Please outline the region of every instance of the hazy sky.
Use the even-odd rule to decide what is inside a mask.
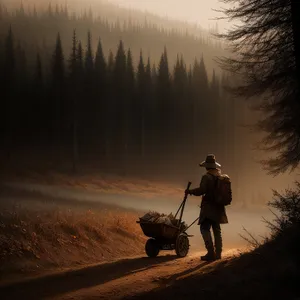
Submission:
[[[216,21],[212,19],[222,16],[222,15],[212,10],[217,9],[224,5],[217,0],[108,0],[108,1],[125,7],[134,8],[142,10],[148,10],[149,12],[153,12],[162,16],[169,16],[167,17],[193,22],[197,22],[203,27],[207,28],[211,26],[215,25]],[[228,26],[227,21],[222,20],[217,22],[220,29]]]

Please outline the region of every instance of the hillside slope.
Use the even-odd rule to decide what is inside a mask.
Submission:
[[[5,281],[22,276],[43,273],[59,269],[113,260],[117,258],[142,254],[144,250],[145,238],[136,222],[138,214],[107,205],[98,205],[89,210],[87,202],[86,207],[71,206],[62,200],[54,201],[53,197],[31,192],[19,191],[1,186],[0,201],[0,282]]]

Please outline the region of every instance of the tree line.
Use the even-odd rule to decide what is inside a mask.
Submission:
[[[41,58],[41,53],[37,51],[35,68],[28,67],[26,59],[27,53],[15,39],[10,27],[1,48],[2,90],[1,137],[6,143],[8,151],[22,144],[33,145],[40,144],[50,146],[54,149],[59,146],[68,149],[73,158],[74,169],[77,161],[93,155],[104,161],[112,161],[124,170],[130,168],[133,162],[142,165],[149,165],[154,161],[162,165],[176,161],[179,165],[184,163],[186,155],[198,158],[205,155],[208,149],[219,149],[223,153],[234,131],[234,120],[234,115],[235,109],[221,86],[227,79],[223,75],[220,79],[214,71],[210,79],[207,74],[204,57],[195,60],[193,66],[187,66],[182,55],[178,55],[174,67],[169,64],[167,47],[163,49],[158,66],[151,63],[151,58],[140,52],[138,67],[134,67],[131,49],[125,47],[121,39],[116,53],[110,52],[107,60],[103,52],[101,39],[98,40],[97,51],[93,53],[91,32],[87,33],[87,40],[83,42],[77,39],[76,29],[73,31],[72,46],[69,53],[64,53],[60,34],[58,33],[48,68],[44,68]],[[202,147],[205,139],[205,148]]]
[[[95,12],[87,12],[80,14],[70,12],[67,7],[62,7],[54,6],[50,3],[48,8],[44,10],[33,8],[25,9],[21,3],[20,9],[8,10],[5,6],[0,4],[0,36],[4,37],[8,28],[11,24],[16,39],[22,41],[23,48],[29,53],[35,53],[37,48],[40,50],[42,61],[44,65],[49,62],[52,54],[52,47],[56,37],[56,33],[60,32],[63,50],[66,54],[71,46],[71,41],[69,37],[72,33],[73,28],[76,28],[76,33],[79,40],[85,40],[88,29],[94,37],[100,35],[103,43],[103,49],[106,54],[111,48],[114,51],[120,39],[131,49],[134,54],[133,60],[135,67],[139,63],[138,54],[141,48],[144,53],[151,55],[152,61],[158,63],[161,55],[161,49],[166,45],[168,49],[168,56],[170,63],[175,64],[177,53],[182,53],[185,59],[188,64],[193,63],[194,57],[199,55],[199,50],[206,56],[206,62],[209,72],[217,65],[213,63],[213,57],[223,51],[218,43],[213,39],[209,38],[207,34],[199,32],[197,36],[186,31],[170,30],[146,20],[139,22],[133,19],[121,21],[115,19],[111,20],[105,15],[101,14],[97,18]],[[28,64],[35,64],[35,57],[27,56]],[[92,48],[95,50],[97,46],[97,39],[92,40]]]

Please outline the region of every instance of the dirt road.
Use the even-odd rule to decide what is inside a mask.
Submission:
[[[160,256],[156,258],[139,257],[128,259],[124,259],[110,263],[88,266],[75,270],[69,270],[37,278],[30,279],[0,287],[1,300],[16,299],[102,299],[122,299],[134,297],[138,298],[148,292],[170,286],[175,282],[194,273],[201,273],[207,272],[222,261],[208,264],[200,261],[199,257],[201,253],[192,253],[187,258],[179,259],[174,255],[170,255]],[[227,251],[227,255],[232,254]]]

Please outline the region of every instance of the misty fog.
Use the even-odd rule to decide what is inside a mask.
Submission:
[[[135,211],[140,218],[146,213],[150,211],[158,211],[167,215],[171,213],[175,214],[183,198],[182,193],[177,196],[169,197],[165,195],[148,197],[146,202],[141,195],[115,194],[107,194],[91,190],[83,190],[79,188],[71,188],[33,184],[23,184],[14,183],[6,185],[15,190],[15,195],[19,194],[23,196],[15,197],[10,196],[3,199],[0,196],[0,204],[2,200],[12,202],[21,207],[32,208],[46,210],[53,210],[68,208],[72,205],[72,211],[91,209],[96,211],[104,209],[113,209],[116,207],[131,211]],[[241,237],[244,236],[249,238],[247,231],[260,241],[269,235],[269,230],[263,220],[264,218],[270,221],[274,220],[274,215],[265,207],[251,207],[247,209],[235,207],[234,205],[227,207],[227,212],[230,219],[229,224],[222,225],[225,250],[234,248],[243,249],[249,247],[248,242]],[[191,225],[199,215],[199,206],[201,198],[189,196],[187,200],[183,216],[183,220],[187,225]],[[190,238],[191,252],[198,252],[203,250],[203,242],[200,236],[200,229],[196,222],[188,231],[188,234],[195,235]],[[21,191],[38,192],[39,197],[31,197],[30,193],[26,196],[22,195]],[[51,201],[45,201],[46,197],[51,197]]]
[[[218,0],[205,1],[193,0],[182,1],[180,0],[145,0],[141,1],[133,0],[107,0],[113,3],[117,4],[123,7],[133,9],[138,9],[142,11],[146,11],[157,14],[164,17],[175,19],[187,22],[199,24],[203,28],[207,29],[216,26],[216,21],[218,24],[220,31],[227,25],[227,21],[218,20],[218,23],[215,19],[221,15],[213,10],[218,9],[220,4]]]
[[[71,9],[75,7],[84,7],[89,8],[90,4],[93,7],[103,4],[111,3],[130,10],[139,10],[143,12],[147,12],[153,14],[166,18],[179,20],[185,22],[194,23],[199,25],[203,28],[215,27],[216,23],[216,17],[221,16],[213,10],[219,8],[218,0],[205,1],[191,0],[184,1],[178,0],[144,0],[140,1],[136,0],[74,0],[63,1],[56,0],[50,2],[54,5],[58,3],[63,5],[67,4]],[[40,1],[32,0],[22,0],[25,7],[34,3],[36,5],[47,5],[49,1],[39,0]],[[9,4],[13,6],[19,6],[21,1],[15,0],[4,0],[2,1],[5,5]],[[221,31],[226,22],[219,20],[218,25]]]
[[[72,32],[75,25],[77,32],[77,38],[81,41],[85,52],[87,41],[87,31],[91,31],[91,49],[93,55],[97,50],[98,42],[100,37],[104,58],[108,64],[110,53],[112,58],[116,55],[120,39],[124,42],[124,54],[130,47],[135,73],[140,59],[140,49],[146,66],[149,57],[149,67],[157,71],[164,48],[166,45],[170,73],[172,73],[179,57],[183,55],[185,72],[192,74],[195,69],[195,58],[199,62],[204,59],[205,71],[210,86],[215,78],[220,87],[224,77],[214,60],[215,56],[225,54],[223,45],[210,36],[207,30],[200,28],[215,28],[217,22],[209,20],[215,16],[211,8],[217,8],[217,1],[197,1],[178,1],[177,5],[168,1],[131,1],[111,0],[111,3],[138,11],[126,10],[109,4],[105,1],[51,1],[51,9],[48,1],[22,1],[23,9],[28,15],[25,20],[20,12],[20,1],[8,1],[2,0],[2,4],[10,11],[17,9],[18,13],[6,17],[5,10],[1,12],[5,17],[1,17],[1,41],[6,37],[11,19],[13,35],[15,39],[14,44],[26,54],[26,67],[31,75],[36,69],[36,52],[40,53],[42,68],[45,74],[51,70],[51,59],[59,31],[65,60],[67,61],[72,47]],[[211,114],[208,118],[203,107],[199,107],[197,114],[193,116],[198,127],[194,131],[182,132],[180,136],[175,134],[191,118],[187,111],[176,117],[182,119],[180,123],[170,117],[170,130],[176,150],[172,155],[162,156],[163,150],[157,149],[157,154],[153,155],[139,166],[138,160],[130,158],[131,171],[142,176],[163,180],[167,178],[183,186],[190,179],[197,186],[203,171],[198,167],[198,163],[203,160],[208,153],[214,153],[222,166],[223,172],[232,176],[235,201],[245,207],[266,203],[271,199],[272,189],[280,190],[287,187],[298,176],[287,174],[272,178],[262,169],[259,161],[269,155],[254,149],[261,135],[242,126],[253,123],[253,114],[244,102],[231,99],[227,96],[221,96],[216,107],[210,106]],[[89,150],[83,148],[91,142],[88,138],[91,130],[81,124],[78,135],[82,142],[82,152],[79,156],[85,164],[85,157],[100,159],[108,149],[102,149],[93,153]],[[66,3],[69,16],[63,15],[59,21],[54,21],[47,17],[47,10],[58,14],[64,10]],[[62,122],[71,144],[70,116]],[[153,13],[179,19],[180,21],[168,20],[156,17]],[[181,21],[196,22],[202,27],[196,27]],[[106,155],[101,168],[110,168],[106,164],[108,157]],[[41,19],[34,17],[33,3]],[[131,154],[134,158],[136,141],[132,141],[133,145]],[[208,99],[208,95],[200,92],[200,99]],[[164,28],[176,28],[177,32],[164,31]],[[81,18],[79,22],[71,12],[75,12]],[[86,115],[84,120],[91,120],[90,115]],[[64,153],[69,159],[68,150],[64,149]],[[156,21],[160,26],[152,27]],[[114,153],[110,159],[115,162]],[[51,79],[47,74],[45,80]],[[163,119],[164,112],[159,118]],[[91,94],[87,99],[95,96]],[[16,136],[20,135],[16,129]],[[98,16],[101,20],[95,21]],[[146,14],[143,10],[151,12]],[[17,64],[22,61],[17,59]],[[190,145],[192,139],[194,144]]]

